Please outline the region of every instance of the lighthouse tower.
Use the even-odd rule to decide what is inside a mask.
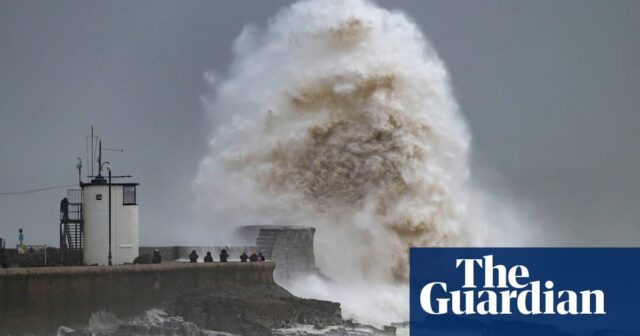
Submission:
[[[112,175],[111,163],[102,161],[102,150],[122,152],[122,149],[111,149],[102,147],[102,143],[94,135],[92,126],[91,131],[91,167],[90,182],[86,183],[82,181],[82,161],[79,157],[77,167],[80,189],[68,189],[67,196],[60,201],[60,263],[66,265],[116,265],[130,263],[139,255],[139,216],[137,196],[138,183],[132,182],[122,182],[132,177],[128,175]],[[94,175],[94,144],[99,144],[98,157],[98,174]]]
[[[118,176],[112,176],[111,166],[109,162],[102,162],[102,144],[100,140],[98,154],[98,175],[93,178],[90,183],[81,183],[83,231],[84,238],[83,255],[83,263],[87,265],[97,264],[102,265],[116,265],[130,263],[139,255],[139,216],[137,198],[137,183],[130,182],[126,183],[114,182],[124,178],[130,178],[130,175]],[[105,168],[107,175],[103,175]]]
[[[109,183],[108,179],[99,175],[90,182],[82,185],[82,199],[84,226],[84,249],[83,260],[85,264],[109,265],[111,255],[111,264],[115,265],[133,262],[138,255],[139,247],[139,220],[138,207],[136,195],[137,183]]]

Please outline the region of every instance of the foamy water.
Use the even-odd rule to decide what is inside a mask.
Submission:
[[[318,267],[334,281],[329,283],[317,278],[284,285],[295,294],[341,301],[346,316],[368,323],[381,324],[408,320],[408,247],[413,246],[450,246],[490,244],[491,229],[484,210],[485,195],[469,185],[469,150],[471,137],[451,91],[447,70],[419,28],[401,12],[391,12],[363,0],[302,1],[284,9],[269,21],[265,29],[246,27],[234,44],[234,61],[228,77],[214,83],[215,92],[204,101],[214,123],[209,152],[203,159],[194,186],[200,198],[198,206],[204,218],[222,233],[245,224],[278,224],[316,226],[316,252]]]
[[[121,319],[110,313],[103,311],[94,313],[86,326],[76,329],[64,326],[60,326],[55,336],[95,335],[108,336],[164,336],[235,336],[232,334],[203,329],[193,323],[184,321],[181,317],[170,315],[159,309],[151,309],[138,316],[127,319]],[[383,331],[370,326],[353,324],[355,325],[331,326],[305,325],[291,325],[285,328],[273,330],[274,335],[285,336],[316,335],[321,336],[339,335],[344,336],[366,336],[389,335]],[[397,327],[396,332],[397,336],[409,335],[407,325]]]
[[[162,310],[153,308],[138,316],[128,319],[121,319],[109,312],[101,311],[93,313],[86,326],[76,329],[65,326],[60,326],[56,336],[75,335],[103,335],[108,336],[112,335],[139,336],[151,335],[156,336],[168,335],[175,336],[233,336],[231,334],[202,329],[193,323],[184,321],[181,317],[175,316],[171,316]]]

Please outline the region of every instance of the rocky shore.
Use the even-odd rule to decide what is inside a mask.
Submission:
[[[108,312],[99,312],[94,314],[87,326],[80,328],[59,327],[58,336],[113,336],[117,335],[130,336],[162,335],[193,336],[253,335],[260,336],[276,335],[280,336],[325,335],[395,335],[395,327],[388,327],[383,330],[359,324],[351,320],[342,320],[340,303],[295,297],[277,284],[235,285],[226,284],[215,288],[199,288],[188,291],[176,298],[169,300],[158,307],[149,310],[137,317],[123,320]]]
[[[201,328],[243,335],[273,335],[272,330],[294,324],[312,324],[337,325],[342,323],[340,304],[332,302],[297,298],[281,287],[275,284],[259,284],[244,287],[224,286],[212,290],[208,289],[196,289],[186,293],[175,300],[166,304],[165,309],[169,314],[178,316],[196,324]]]

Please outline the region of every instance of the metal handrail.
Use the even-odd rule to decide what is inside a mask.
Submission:
[[[68,190],[69,199],[76,201],[68,204],[66,213],[60,213],[60,230],[61,264],[76,264],[81,262],[84,244],[83,229],[83,212],[81,200],[81,195],[72,192],[77,190]]]

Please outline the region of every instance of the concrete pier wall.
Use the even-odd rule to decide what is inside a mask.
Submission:
[[[274,277],[278,283],[283,283],[287,281],[292,280],[301,275],[316,274],[320,273],[315,264],[314,245],[314,240],[315,228],[311,227],[291,226],[258,226],[259,232],[256,240],[256,244],[265,254],[268,259],[275,261],[278,266],[274,275]]]
[[[86,325],[92,313],[102,310],[115,313],[120,317],[133,316],[176,296],[194,288],[210,288],[214,290],[218,284],[236,285],[240,287],[255,284],[273,283],[274,263],[231,263],[194,264],[186,263],[169,263],[146,265],[28,268],[0,269],[0,335],[18,335],[22,334],[49,335],[54,334],[58,326]]]
[[[241,252],[247,252],[248,254],[262,252],[266,259],[275,262],[277,266],[274,275],[276,282],[281,283],[292,280],[301,275],[314,274],[321,274],[315,264],[314,245],[315,228],[300,226],[281,226],[255,225],[240,227],[236,233],[238,241],[244,241],[247,245],[204,246],[140,247],[140,254],[146,254],[150,256],[154,249],[159,249],[163,260],[169,260],[188,259],[189,253],[194,249],[199,256],[199,261],[203,261],[206,252],[210,251],[217,262],[220,250],[225,249],[230,255],[229,260],[238,260]]]
[[[222,249],[225,249],[229,255],[229,260],[239,260],[241,253],[245,252],[250,255],[253,252],[260,252],[259,247],[254,245],[228,245],[224,246],[156,246],[158,247],[151,246],[139,247],[139,254],[147,254],[151,255],[154,249],[158,249],[164,261],[170,261],[182,259],[187,260],[191,251],[195,250],[199,257],[198,261],[202,262],[205,256],[207,251],[211,252],[213,257],[214,261],[218,261]]]

